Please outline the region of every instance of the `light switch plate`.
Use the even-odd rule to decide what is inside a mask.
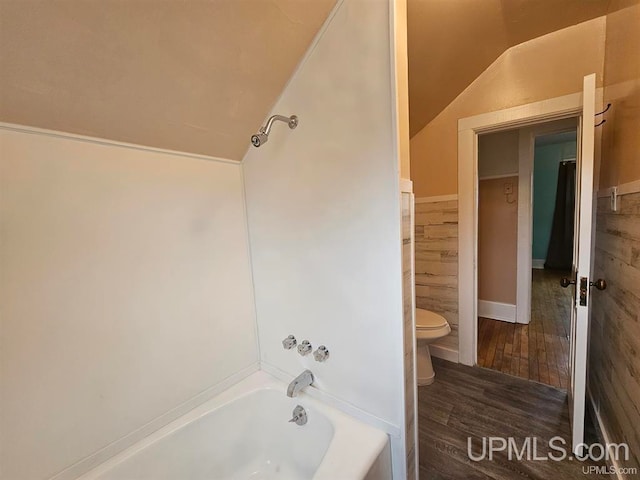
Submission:
[[[610,203],[611,211],[616,212],[618,209],[618,205],[617,196],[618,198],[617,191],[617,186],[616,188],[615,186],[611,188],[610,199]]]
[[[509,195],[513,193],[513,184],[511,183],[505,183],[504,186],[504,193],[505,195]]]

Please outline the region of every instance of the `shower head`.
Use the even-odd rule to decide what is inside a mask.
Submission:
[[[281,121],[287,123],[290,129],[295,129],[298,124],[298,117],[295,115],[288,117],[280,115],[272,115],[268,120],[266,125],[260,129],[258,133],[251,136],[251,142],[254,147],[259,147],[268,141],[268,137],[274,121],[276,120]]]
[[[251,136],[251,142],[254,147],[260,147],[260,146],[268,141],[268,135],[265,133],[260,132],[257,134],[255,134]]]

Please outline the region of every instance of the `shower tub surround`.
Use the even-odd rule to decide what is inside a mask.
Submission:
[[[262,371],[258,371],[227,390],[85,474],[78,480],[119,480],[133,478],[140,480],[160,480],[167,479],[200,480],[215,478],[230,480],[250,479],[333,480],[339,478],[375,480],[391,479],[390,450],[387,435],[376,428],[366,425],[315,399],[307,390],[292,398],[285,396],[286,385]],[[307,423],[301,426],[289,421],[297,404],[306,409]]]

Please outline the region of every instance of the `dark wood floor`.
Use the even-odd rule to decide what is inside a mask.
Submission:
[[[564,289],[559,286],[560,278],[568,273],[547,270],[533,269],[532,274],[532,297],[531,322],[527,325],[511,323],[483,318],[478,319],[478,365],[484,367],[561,388],[568,388],[568,369],[571,289]]]
[[[598,479],[607,477],[594,474],[584,476],[582,468],[597,464],[568,459],[562,462],[534,460],[508,460],[506,453],[502,452],[495,455],[493,460],[472,461],[467,454],[468,437],[472,437],[473,455],[482,455],[482,437],[514,437],[517,447],[521,449],[526,437],[537,437],[538,457],[551,453],[547,447],[549,440],[556,436],[562,437],[570,447],[571,440],[566,393],[562,390],[477,367],[473,368],[433,358],[436,380],[432,385],[420,387],[418,393],[420,478],[428,480],[455,480],[490,479],[501,480],[526,479],[547,480]],[[594,428],[587,426],[587,443],[596,441]]]

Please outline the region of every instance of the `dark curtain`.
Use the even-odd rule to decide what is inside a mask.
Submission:
[[[546,261],[544,267],[548,269],[555,269],[570,270],[572,266],[573,255],[574,223],[576,175],[576,162],[560,162],[559,169],[555,207],[551,232]]]

